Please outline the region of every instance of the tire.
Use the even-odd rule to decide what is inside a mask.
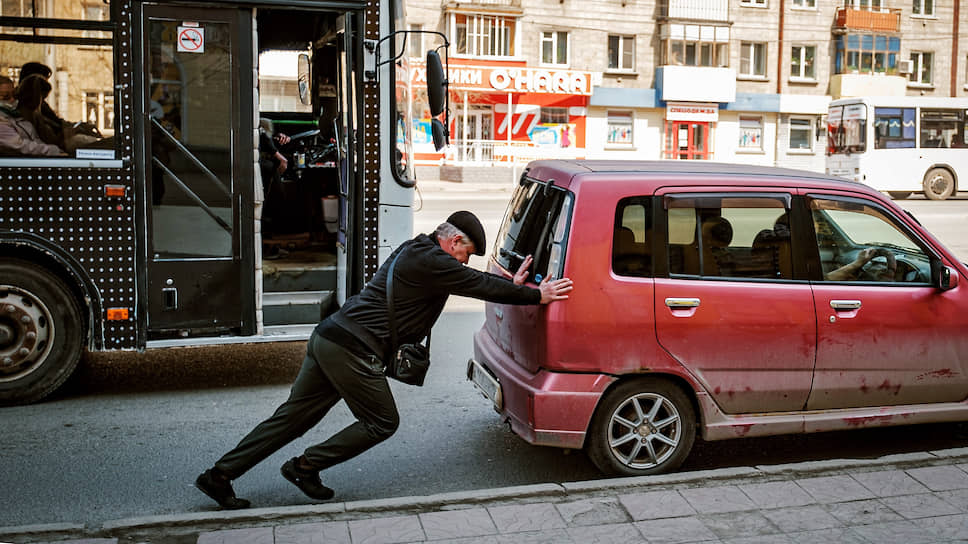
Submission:
[[[924,195],[929,199],[938,201],[947,199],[954,193],[955,185],[953,176],[949,171],[943,168],[933,168],[926,175],[923,182]]]
[[[898,200],[902,200],[906,199],[912,195],[912,191],[889,191],[888,193],[892,199]]]
[[[608,392],[597,409],[590,428],[586,449],[588,456],[600,471],[608,475],[637,476],[659,474],[675,470],[684,462],[692,447],[696,433],[694,408],[687,396],[680,388],[667,381],[653,378],[642,378],[624,382]]]
[[[31,262],[7,257],[0,264],[0,405],[11,405],[35,402],[49,395],[65,382],[77,366],[83,351],[85,329],[79,303],[65,283],[49,271]]]

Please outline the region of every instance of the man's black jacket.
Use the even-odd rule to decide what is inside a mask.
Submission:
[[[417,342],[427,336],[441,313],[449,295],[453,294],[505,304],[540,304],[541,295],[538,289],[516,285],[510,280],[465,266],[441,248],[435,236],[422,234],[396,248],[361,292],[349,298],[337,313],[324,320],[315,330],[323,336],[335,340],[345,340],[346,336],[331,328],[336,325],[356,338],[371,352],[385,360],[384,355],[391,352],[386,292],[387,268],[397,253],[402,253],[396,263],[394,273],[394,305],[398,340],[401,344]],[[358,352],[357,346],[345,346],[352,351]]]

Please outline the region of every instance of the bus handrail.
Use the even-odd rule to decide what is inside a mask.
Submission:
[[[217,216],[211,208],[161,161],[156,157],[152,157],[153,163],[163,170],[188,196],[220,226],[229,234],[233,233],[231,227],[223,219]]]
[[[210,170],[200,161],[177,139],[167,130],[160,123],[157,119],[151,117],[151,121],[160,131],[172,143],[219,188],[225,193],[225,195],[231,197],[232,193],[214,173]],[[166,172],[169,169],[165,168]]]

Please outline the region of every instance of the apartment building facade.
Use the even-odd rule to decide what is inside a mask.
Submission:
[[[510,157],[554,157],[712,160],[824,170],[828,101],[847,96],[881,95],[968,96],[968,13],[954,0],[845,0],[439,0],[407,0],[407,16],[412,29],[444,33],[450,42],[451,148],[444,156],[431,153],[432,149],[418,144],[416,158],[468,164],[500,162]],[[426,34],[412,43],[414,53],[441,42]],[[417,142],[428,120],[417,106]]]

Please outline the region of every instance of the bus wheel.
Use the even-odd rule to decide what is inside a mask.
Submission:
[[[59,278],[38,265],[19,259],[5,259],[0,264],[0,405],[23,404],[38,401],[51,393],[66,381],[77,365],[83,350],[83,335],[84,325],[79,304],[66,284]]]
[[[910,191],[889,191],[888,193],[892,199],[899,200],[903,200],[908,198],[913,193]]]
[[[693,405],[681,389],[667,381],[651,378],[642,378],[624,382],[608,392],[599,405],[590,427],[587,443],[587,455],[604,474],[633,476],[659,474],[674,470],[680,466],[691,450],[696,432]]]
[[[933,200],[945,200],[953,194],[954,190],[954,178],[948,170],[941,168],[934,168],[929,171],[925,178],[923,183],[924,193],[927,198]]]

